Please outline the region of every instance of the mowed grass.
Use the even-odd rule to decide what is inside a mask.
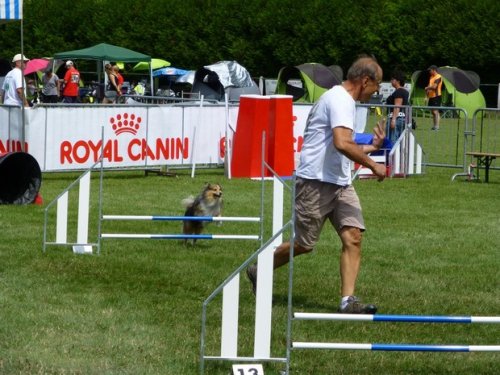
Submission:
[[[76,178],[79,174],[45,174],[41,190],[44,206],[0,206],[0,374],[199,374],[200,339],[202,303],[221,282],[259,247],[258,241],[201,241],[194,247],[186,247],[176,240],[103,240],[101,255],[74,255],[70,248],[52,246],[42,253],[43,208]],[[500,247],[500,172],[492,171],[489,184],[449,179],[456,170],[427,168],[426,174],[405,179],[388,179],[382,183],[372,180],[357,180],[355,185],[361,200],[368,229],[365,234],[363,261],[356,293],[366,301],[376,303],[380,313],[395,314],[462,315],[484,316],[500,315],[499,283]],[[226,179],[222,169],[200,169],[192,180],[188,170],[178,171],[177,177],[145,176],[143,171],[105,172],[103,214],[183,215],[181,200],[191,194],[197,194],[205,182],[219,182],[224,186],[225,216],[259,216],[261,183],[245,179]],[[497,374],[500,357],[499,353],[426,353],[298,350],[291,353],[291,374]],[[491,345],[500,345],[498,325],[307,322],[292,322],[293,341]],[[294,264],[293,311],[316,312],[335,312],[339,297],[338,261],[340,244],[336,235],[326,226],[316,250],[310,255],[297,258]],[[283,267],[274,273],[272,357],[284,357],[286,353],[286,332],[288,267]],[[243,274],[240,292],[239,355],[253,354],[254,297]],[[181,222],[105,222],[102,232],[161,233],[180,233]],[[208,309],[206,355],[219,355],[220,298],[216,298]],[[209,225],[206,233],[253,234],[260,232],[257,224],[225,223],[221,226]],[[231,362],[206,362],[206,374],[231,374]],[[265,184],[266,237],[270,234],[272,190],[270,182]],[[95,241],[97,204],[92,201],[90,239]],[[284,365],[264,364],[265,374],[279,374]],[[92,197],[97,198],[98,173],[92,177]],[[70,195],[70,212],[76,212],[76,196]],[[70,234],[74,236],[76,217],[70,217]]]

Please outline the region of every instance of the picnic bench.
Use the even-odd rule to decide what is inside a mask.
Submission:
[[[479,179],[479,168],[480,166],[484,166],[485,172],[485,182],[487,183],[489,180],[489,170],[492,163],[494,159],[499,158],[500,158],[500,154],[498,153],[480,152],[467,152],[466,155],[474,156],[477,160],[478,176]]]

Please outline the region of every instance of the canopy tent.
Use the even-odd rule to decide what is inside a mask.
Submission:
[[[259,88],[252,79],[248,71],[242,66],[235,61],[221,61],[214,64],[202,67],[195,72],[192,90],[193,93],[199,93],[207,99],[211,99],[223,102],[226,92],[230,101],[237,101],[242,94],[260,94]]]
[[[306,63],[300,65],[283,67],[278,74],[276,89],[276,94],[283,94],[292,95],[295,102],[301,102],[312,103],[316,102],[323,93],[334,86],[342,83],[343,73],[342,68],[335,65],[328,67],[318,63]],[[302,82],[302,87],[298,87],[290,82],[295,80]]]
[[[179,91],[175,81],[180,77],[189,72],[186,70],[170,66],[168,67],[161,68],[153,71],[153,76],[155,81],[155,85],[158,89],[155,95],[166,95],[171,96],[175,95],[175,91]]]
[[[104,43],[102,43],[94,46],[83,49],[57,53],[54,55],[54,59],[58,59],[65,60],[69,59],[74,60],[78,59],[89,60],[96,60],[102,62],[102,66],[98,64],[98,75],[101,71],[105,61],[122,62],[144,62],[148,64],[149,68],[151,87],[151,92],[154,92],[153,87],[153,82],[151,62],[151,57],[147,55],[125,48]]]
[[[171,63],[165,60],[156,58],[153,58],[149,61],[151,61],[151,68],[152,70],[156,70],[161,68],[168,67],[172,64]],[[146,61],[141,61],[136,64],[132,69],[134,71],[146,71],[150,69],[150,64]]]
[[[174,77],[174,79],[180,76],[182,76],[188,73],[190,71],[182,69],[173,67],[165,67],[158,69],[154,70],[153,75],[153,77],[168,76]]]
[[[141,62],[139,61],[151,62],[151,57],[147,55],[121,47],[103,43],[83,49],[56,53],[54,56],[55,59],[76,59],[99,60],[113,61],[130,62]]]
[[[193,85],[195,76],[196,71],[194,70],[189,70],[183,75],[177,78],[176,81],[178,83],[185,83]]]
[[[442,106],[462,108],[466,110],[470,119],[476,109],[486,107],[485,99],[482,93],[479,89],[480,79],[476,72],[469,71],[465,71],[455,67],[446,66],[438,68],[438,72],[442,77],[443,82],[442,93]],[[429,73],[426,69],[425,71],[415,71],[412,75],[411,80],[412,86],[410,94],[411,104],[425,106],[426,102],[425,88],[428,84],[429,80]]]

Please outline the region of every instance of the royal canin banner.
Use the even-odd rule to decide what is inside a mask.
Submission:
[[[87,169],[98,160],[103,142],[104,168],[114,168],[191,165],[195,164],[224,164],[225,138],[227,131],[230,146],[237,122],[238,106],[213,105],[203,107],[195,106],[69,106],[25,108],[25,128],[23,133],[21,109],[16,107],[0,106],[0,153],[22,151],[21,143],[23,136],[26,141],[25,150],[35,157],[43,171],[61,171]],[[300,150],[305,124],[311,105],[295,105],[293,111],[294,126],[295,160]]]
[[[8,152],[22,151],[22,138],[26,141],[24,150],[34,156],[43,171],[65,171],[87,169],[98,160],[103,142],[104,168],[172,166],[199,164],[224,164],[226,131],[231,145],[237,122],[238,106],[233,104],[227,108],[223,105],[193,106],[194,105],[134,106],[71,106],[37,107],[25,109],[25,126],[23,132],[21,108],[0,105],[0,154]],[[294,159],[296,166],[299,158],[306,121],[312,105],[293,104]],[[362,133],[366,124],[366,108],[359,107],[357,111],[365,111],[357,117],[356,131]]]

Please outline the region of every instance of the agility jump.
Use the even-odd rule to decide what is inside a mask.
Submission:
[[[100,237],[103,238],[128,239],[170,239],[174,240],[191,239],[196,240],[200,239],[211,240],[260,240],[260,235],[233,235],[211,234],[135,234],[113,233],[102,233]],[[192,221],[215,222],[262,222],[261,217],[223,217],[201,216],[163,216],[131,215],[103,215],[102,220],[117,220],[140,221],[183,221],[187,220]]]
[[[83,253],[88,254],[93,253],[92,247],[97,247],[97,254],[100,254],[101,244],[101,239],[151,239],[176,240],[262,240],[263,226],[263,193],[261,193],[261,217],[240,217],[196,216],[148,215],[102,215],[102,193],[103,189],[102,184],[103,176],[102,159],[91,167],[65,189],[58,197],[48,204],[45,210],[45,215],[43,241],[43,253],[48,245],[60,245],[72,246],[75,253]],[[229,222],[260,223],[260,234],[239,235],[227,234],[177,234],[173,233],[163,234],[119,233],[101,233],[102,221],[184,221],[207,222]],[[100,165],[99,205],[97,240],[89,243],[90,199],[91,172]],[[78,186],[78,208],[77,237],[76,241],[68,241],[68,204],[70,192]],[[48,241],[48,225],[49,211],[53,206],[57,206],[56,215],[56,241]],[[262,190],[264,185],[262,182]]]
[[[127,220],[160,221],[182,221],[186,220],[193,221],[221,222],[261,222],[261,217],[223,217],[201,216],[145,216],[123,215],[103,215],[103,220]]]
[[[194,235],[186,234],[133,234],[115,233],[117,234],[109,233],[101,233],[101,238],[128,239],[170,239],[174,240],[191,239],[200,239],[213,240],[217,239],[222,240],[259,240],[261,236],[257,235],[227,235],[205,234]]]
[[[373,315],[367,314],[339,314],[317,313],[302,313],[298,312],[294,314],[294,320],[322,320],[345,321],[383,322],[406,323],[444,323],[449,324],[496,323],[500,323],[500,317],[496,316],[448,316],[416,315],[391,315],[377,314]],[[500,345],[438,345],[416,344],[389,344],[339,343],[309,342],[292,342],[292,349],[321,349],[346,350],[398,351],[455,352],[493,352],[500,351]]]
[[[296,312],[293,317],[297,320],[325,320],[348,321],[362,321],[385,322],[397,322],[430,323],[500,323],[500,317],[496,316],[449,316],[417,315],[398,315],[376,314],[347,314],[325,313],[306,313]]]

